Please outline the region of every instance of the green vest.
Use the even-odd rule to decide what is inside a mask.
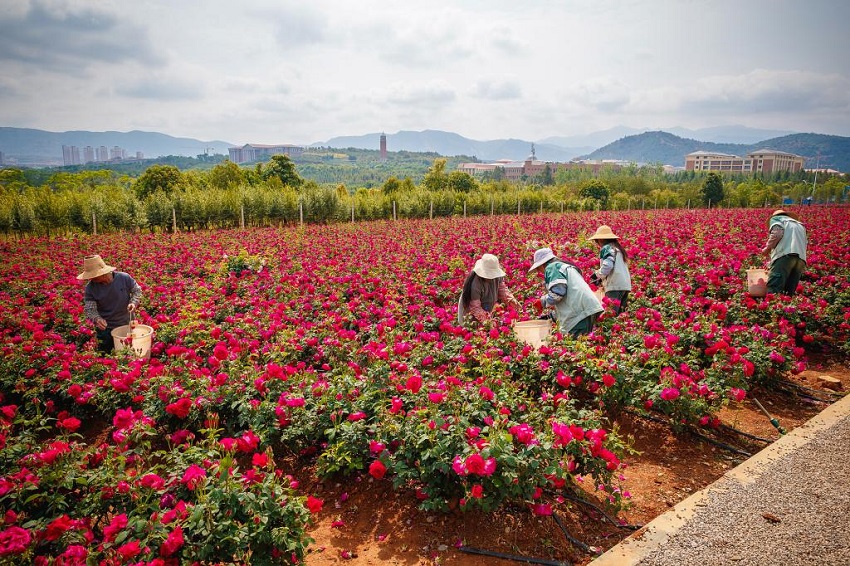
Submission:
[[[547,291],[557,284],[565,284],[568,291],[561,301],[555,305],[555,318],[562,333],[567,333],[577,324],[586,317],[604,311],[602,305],[576,268],[566,263],[556,260],[545,265],[544,278]]]
[[[771,218],[769,224],[770,229],[777,225],[781,226],[783,230],[783,236],[777,245],[771,252],[771,263],[786,255],[792,254],[796,254],[805,262],[807,258],[807,235],[804,226],[799,222],[787,216],[780,215]]]
[[[612,272],[602,279],[602,286],[605,292],[614,291],[632,291],[632,286],[631,279],[627,264],[623,258],[621,252],[614,245],[607,244],[600,249],[600,259],[604,260],[608,256],[613,257],[614,265]]]

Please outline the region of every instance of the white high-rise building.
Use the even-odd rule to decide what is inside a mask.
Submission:
[[[91,146],[86,146],[83,150],[83,164],[91,163],[95,161],[95,149]]]
[[[126,156],[126,151],[122,148],[118,146],[114,146],[110,151],[109,158],[110,156],[110,160],[123,160]]]
[[[80,158],[79,148],[76,146],[72,146],[62,145],[63,157],[63,164],[66,166],[74,165],[78,165],[81,163]]]

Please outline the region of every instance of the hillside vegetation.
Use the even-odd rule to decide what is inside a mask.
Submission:
[[[244,168],[228,161],[203,164],[210,168],[184,171],[173,165],[152,165],[137,177],[110,170],[46,173],[42,170],[0,169],[0,232],[7,234],[46,234],[127,230],[169,231],[318,222],[324,223],[363,220],[602,210],[710,207],[758,207],[781,204],[786,198],[798,203],[811,195],[816,202],[839,202],[847,198],[847,176],[820,175],[816,183],[809,173],[724,177],[686,172],[668,176],[660,166],[560,170],[512,184],[496,177],[477,179],[455,169],[447,160],[429,155],[409,154],[383,162],[355,152],[326,151],[308,155],[306,163],[294,163],[285,156],[274,156],[271,161]],[[362,185],[347,185],[340,179],[353,179]]]

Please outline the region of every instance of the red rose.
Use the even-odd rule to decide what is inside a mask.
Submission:
[[[385,465],[379,460],[375,460],[370,464],[369,471],[370,475],[376,479],[382,479],[386,473],[387,469]]]
[[[0,532],[0,556],[5,556],[21,554],[26,551],[32,539],[28,530],[17,526],[12,526]]]

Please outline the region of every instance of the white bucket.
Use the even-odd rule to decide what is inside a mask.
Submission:
[[[115,328],[111,333],[114,341],[114,347],[117,352],[129,347],[131,348],[136,358],[141,359],[149,359],[151,355],[151,350],[154,332],[154,330],[151,326],[140,324],[126,325]]]
[[[765,297],[767,293],[768,272],[766,269],[756,268],[747,269],[747,285],[749,294],[754,297]]]
[[[545,339],[549,336],[551,329],[551,321],[547,320],[527,320],[525,321],[519,321],[514,323],[513,328],[514,332],[519,340],[538,349],[544,344]]]

